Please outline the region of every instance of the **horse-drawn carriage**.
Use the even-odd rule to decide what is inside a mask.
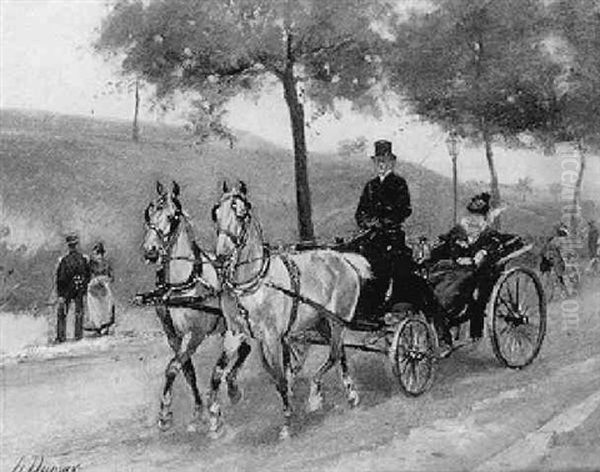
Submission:
[[[513,261],[532,249],[532,244],[525,244],[520,238],[514,237],[506,240],[496,248],[487,267],[487,278],[492,281],[488,300],[482,304],[486,310],[476,315],[488,320],[488,333],[495,356],[501,363],[510,368],[522,368],[531,363],[539,353],[545,335],[546,325],[546,304],[542,287],[536,272],[522,265],[510,265]],[[326,316],[345,326],[350,334],[343,343],[346,347],[368,352],[378,352],[387,356],[401,388],[407,395],[416,396],[425,392],[432,384],[435,363],[438,359],[438,336],[431,320],[409,303],[400,302],[391,306],[377,317],[367,316],[368,320],[379,319],[380,323],[365,320],[364,314],[357,312],[349,322],[336,314],[315,305]],[[473,314],[471,307],[477,300],[478,288],[474,287],[474,293],[462,294],[459,305],[447,310],[447,324],[456,330],[456,338],[460,336],[461,326],[470,321]],[[421,255],[414,260],[417,272],[437,289],[436,285],[440,283],[440,272],[452,271],[421,257],[424,252],[421,247],[415,253]],[[347,247],[347,243],[338,241],[334,244],[317,246],[300,245],[295,248],[300,251],[318,247],[335,249]],[[454,349],[470,344],[470,339],[455,339]],[[319,336],[304,338],[313,344],[325,344]],[[301,298],[300,302],[316,305],[309,299]],[[283,290],[289,297],[298,297],[290,291]],[[441,283],[438,290],[442,291],[446,288]],[[362,339],[356,333],[365,333]]]
[[[244,185],[232,190],[225,189],[212,214],[217,232],[216,255],[212,256],[196,247],[178,199],[178,190],[170,197],[164,194],[159,201],[172,199],[171,204],[159,203],[152,214],[146,211],[147,239],[144,246],[147,254],[162,253],[162,265],[174,271],[176,264],[183,265],[178,282],[147,297],[145,301],[167,307],[188,308],[226,319],[228,328],[258,341],[265,366],[273,378],[284,405],[285,424],[281,432],[282,437],[288,436],[291,411],[289,399],[292,378],[302,367],[309,344],[321,344],[330,346],[329,357],[312,378],[308,404],[310,409],[320,408],[322,400],[320,384],[323,374],[339,362],[347,399],[352,407],[359,403],[359,396],[350,375],[345,354],[345,347],[386,354],[401,387],[410,396],[421,395],[431,385],[438,356],[438,339],[433,323],[421,312],[408,304],[396,304],[385,310],[378,323],[366,321],[356,310],[361,287],[369,277],[369,264],[361,255],[336,250],[340,245],[274,249],[263,240],[261,226],[252,216]],[[532,248],[516,237],[499,244],[489,258],[487,277],[492,283],[485,313],[478,313],[489,320],[488,334],[496,357],[506,366],[516,369],[527,365],[538,355],[546,330],[546,303],[541,285],[535,273],[526,267],[508,265],[516,258]],[[477,286],[463,298],[463,306],[455,306],[448,321],[451,326],[459,327],[473,317],[468,308],[477,300]],[[211,402],[216,402],[215,389],[228,362],[225,353],[213,374]],[[235,375],[248,353],[245,349],[234,363],[233,376],[227,379],[229,387],[235,389]],[[417,268],[425,278],[435,281],[435,268],[421,262]],[[171,380],[167,379],[163,409],[169,406]],[[188,362],[191,354],[181,352],[173,359]],[[210,277],[202,276],[202,267],[209,267]],[[210,332],[204,330],[193,348]],[[203,407],[195,392],[198,409]]]

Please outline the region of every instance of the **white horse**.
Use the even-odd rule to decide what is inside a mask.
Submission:
[[[195,407],[193,418],[188,430],[195,431],[201,420],[205,419],[202,398],[197,385],[192,355],[207,336],[214,334],[223,336],[226,332],[219,299],[220,285],[216,270],[213,265],[214,259],[196,244],[190,223],[182,210],[179,198],[180,189],[177,183],[173,182],[172,192],[168,193],[161,184],[157,182],[157,199],[150,203],[145,211],[146,231],[143,242],[144,259],[148,262],[157,263],[157,294],[171,300],[170,307],[158,303],[156,311],[167,337],[168,342],[175,354],[167,365],[158,421],[160,429],[166,430],[172,426],[171,393],[173,382],[181,369],[194,395]],[[249,343],[242,343],[235,346],[235,352],[223,351],[212,372],[210,391],[208,397],[208,411],[209,433],[216,436],[222,424],[217,396],[222,377],[226,379],[230,401],[234,404],[240,400],[241,393],[236,383],[236,374],[250,352]]]
[[[324,374],[336,363],[340,363],[342,380],[349,404],[355,407],[359,402],[359,396],[349,372],[342,339],[343,323],[338,322],[332,314],[337,314],[347,322],[353,317],[362,284],[370,275],[370,267],[366,259],[357,254],[341,253],[330,250],[309,250],[301,252],[287,252],[271,253],[263,240],[260,225],[253,216],[244,183],[229,191],[224,182],[223,194],[212,215],[217,227],[217,255],[224,263],[224,290],[229,296],[222,296],[224,314],[231,330],[244,331],[259,341],[264,365],[274,381],[283,403],[284,423],[279,435],[283,439],[289,436],[292,410],[289,397],[294,376],[301,368],[306,356],[299,356],[296,347],[307,347],[301,340],[308,330],[316,331],[328,342],[330,349],[328,358],[311,379],[308,410],[313,411],[322,406],[321,382]],[[321,311],[320,306],[329,312]]]

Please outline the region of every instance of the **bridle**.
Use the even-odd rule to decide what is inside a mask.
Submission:
[[[150,208],[154,206],[154,202],[151,202],[146,209],[144,214],[146,227],[155,233],[160,243],[158,250],[163,265],[167,263],[171,260],[168,255],[175,241],[175,237],[180,226],[181,221],[184,215],[180,207],[176,203],[176,211],[173,215],[169,215],[169,228],[167,232],[163,231],[155,224],[151,221],[150,214]]]
[[[250,225],[251,218],[251,204],[243,195],[237,194],[232,194],[225,197],[212,208],[212,219],[216,226],[217,237],[222,234],[228,237],[234,246],[234,253],[246,244],[248,237],[248,229]],[[219,225],[216,212],[223,205],[229,201],[232,208],[241,227],[241,230],[239,235],[220,225]],[[237,201],[243,202],[244,208],[242,213],[238,215],[238,210],[236,205]]]
[[[239,257],[242,249],[248,242],[250,232],[249,230],[254,220],[251,210],[251,203],[242,195],[236,193],[226,196],[217,204],[212,208],[212,218],[216,225],[217,236],[224,235],[230,240],[233,246],[233,250],[223,263],[220,273],[222,281],[222,285],[228,287],[239,295],[252,292],[257,289],[261,281],[265,275],[270,265],[270,253],[263,241],[261,224],[254,222],[262,245],[263,252],[260,257],[243,261],[239,261]],[[231,202],[231,206],[237,220],[241,227],[239,234],[233,232],[219,224],[216,212],[223,205],[229,201]],[[259,260],[261,261],[261,268],[255,275],[248,280],[241,282],[237,282],[233,280],[236,269],[243,265],[250,264]],[[238,212],[236,204],[239,200],[244,206],[242,212]]]
[[[168,216],[169,222],[169,229],[165,232],[152,222],[150,216],[150,208],[155,205],[152,201],[145,210],[145,223],[147,228],[156,234],[160,243],[159,247],[157,248],[160,259],[160,267],[156,272],[161,274],[160,288],[169,290],[169,292],[176,291],[184,291],[192,288],[198,283],[209,291],[210,296],[218,296],[218,291],[212,285],[201,277],[203,264],[213,264],[209,256],[194,242],[193,237],[190,237],[194,253],[194,257],[173,257],[169,255],[177,239],[178,232],[182,226],[185,230],[189,224],[178,200],[173,200],[176,209],[174,214]],[[193,263],[194,267],[190,274],[188,280],[178,283],[166,283],[164,279],[169,262],[176,260],[187,261]],[[202,261],[201,256],[205,256],[206,261]]]

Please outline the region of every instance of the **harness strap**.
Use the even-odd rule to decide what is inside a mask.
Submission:
[[[292,293],[293,291],[292,302],[292,306],[290,314],[290,319],[286,330],[283,336],[287,336],[290,330],[295,323],[297,319],[300,300],[299,296],[301,287],[300,282],[300,273],[297,264],[286,254],[282,253],[279,256],[287,270],[290,278]]]

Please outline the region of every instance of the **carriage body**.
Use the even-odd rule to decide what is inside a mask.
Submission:
[[[469,292],[461,294],[459,305],[448,310],[447,322],[459,332],[462,326],[471,321],[474,315],[482,318],[496,358],[504,365],[510,368],[521,368],[531,363],[539,353],[546,332],[546,301],[542,285],[536,273],[527,267],[513,263],[520,257],[532,249],[532,245],[527,245],[519,238],[512,237],[495,247],[493,253],[489,254],[489,262],[484,270],[488,289],[483,293],[477,285],[469,287]],[[409,395],[416,396],[425,392],[432,384],[435,366],[438,359],[438,338],[432,322],[423,313],[406,303],[397,303],[383,316],[384,326],[373,327],[359,319],[349,329],[366,331],[371,330],[380,333],[380,342],[373,347],[360,344],[348,345],[363,350],[377,350],[387,354],[394,373],[403,391]],[[416,260],[418,273],[435,286],[436,279],[435,268],[420,260]],[[454,349],[470,344],[470,340],[457,340]]]

